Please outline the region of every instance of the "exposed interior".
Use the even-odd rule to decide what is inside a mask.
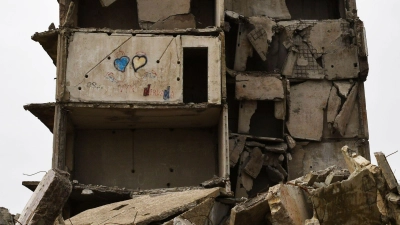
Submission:
[[[343,0],[286,0],[286,4],[288,8],[291,15],[291,20],[304,19],[311,19],[315,20],[330,19],[334,19],[345,18],[344,11],[344,7]]]
[[[137,3],[133,0],[119,0],[107,7],[102,7],[99,0],[79,0],[78,7],[78,17],[77,26],[83,28],[88,28],[93,27],[100,28],[123,29],[140,29],[138,15]],[[216,0],[191,0],[191,13],[195,16],[196,24],[196,28],[204,28],[212,26],[216,26],[216,12],[218,5]]]
[[[78,13],[78,19],[77,23],[78,27],[85,28],[95,27],[98,28],[125,29],[140,29],[138,19],[138,14],[136,1],[130,0],[119,0],[107,7],[102,7],[99,0],[79,0]]]
[[[253,136],[268,137],[283,138],[283,124],[284,124],[283,120],[276,119],[274,114],[275,110],[275,105],[273,101],[257,101],[257,108],[255,112],[252,116],[250,120],[250,127],[249,134]]]
[[[184,103],[198,103],[207,102],[208,98],[208,48],[183,48],[183,99]]]

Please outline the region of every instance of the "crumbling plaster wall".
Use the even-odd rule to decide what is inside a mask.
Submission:
[[[235,177],[237,196],[251,195],[260,183],[264,182],[263,186],[275,184],[286,179],[293,179],[312,171],[335,165],[343,168],[345,164],[340,154],[340,148],[344,145],[349,145],[358,153],[369,159],[368,131],[364,89],[364,82],[368,73],[367,52],[364,28],[356,13],[355,1],[261,1],[255,0],[243,1],[225,0],[226,13],[224,30],[226,38],[226,48],[228,103],[230,107],[229,122],[231,134],[230,150],[231,162],[231,172]],[[262,121],[256,114],[257,106],[263,101],[271,101],[270,110],[274,111],[274,119],[282,119],[281,136],[274,136],[272,132],[252,133],[252,126],[256,127]],[[258,176],[251,177],[246,167],[257,168]],[[279,131],[275,123],[270,123],[262,129]],[[286,145],[277,152],[276,147],[271,150],[271,146],[277,145],[276,141]],[[275,83],[269,80],[271,75],[282,81]],[[277,87],[283,88],[282,95],[276,93]],[[261,159],[255,161],[255,156]]]

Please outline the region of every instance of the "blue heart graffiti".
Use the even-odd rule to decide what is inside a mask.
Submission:
[[[126,56],[123,56],[123,57],[115,59],[114,63],[114,67],[119,71],[124,72],[126,68],[130,61],[130,58]]]

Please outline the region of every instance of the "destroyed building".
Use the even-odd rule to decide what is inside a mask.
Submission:
[[[355,154],[370,160],[370,151],[364,87],[368,72],[367,50],[364,25],[358,17],[355,0],[246,0],[59,0],[60,12],[60,27],[32,35],[32,39],[40,43],[57,67],[55,103],[31,104],[23,107],[41,120],[54,135],[52,169],[68,172],[72,185],[71,193],[63,209],[64,220],[98,206],[118,210],[130,205],[117,203],[135,196],[159,193],[150,190],[157,189],[175,190],[177,198],[187,199],[186,206],[157,220],[142,218],[145,224],[159,221],[168,222],[172,215],[188,211],[193,201],[210,206],[203,209],[221,213],[220,217],[211,219],[213,225],[228,221],[225,217],[232,208],[232,201],[227,200],[217,203],[213,199],[219,195],[236,199],[251,198],[255,201],[277,185],[332,166],[324,178],[332,173],[329,184],[347,179],[351,174],[341,170],[348,168],[341,152],[342,146],[349,146]],[[304,209],[298,221],[312,218],[313,209]],[[39,182],[26,181],[24,185],[34,191]],[[203,189],[194,187],[215,176],[219,177],[201,186],[215,189]],[[300,189],[292,190],[288,187],[289,195],[302,195]],[[269,204],[262,201],[261,208]],[[272,224],[285,224],[275,220]]]

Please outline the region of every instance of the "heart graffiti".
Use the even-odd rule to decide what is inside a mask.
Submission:
[[[114,67],[119,71],[124,72],[128,64],[129,64],[130,58],[126,56],[123,56],[120,58],[115,59],[114,63]]]
[[[133,67],[135,72],[137,72],[140,68],[144,67],[147,63],[147,57],[144,55],[135,55],[132,60]]]

